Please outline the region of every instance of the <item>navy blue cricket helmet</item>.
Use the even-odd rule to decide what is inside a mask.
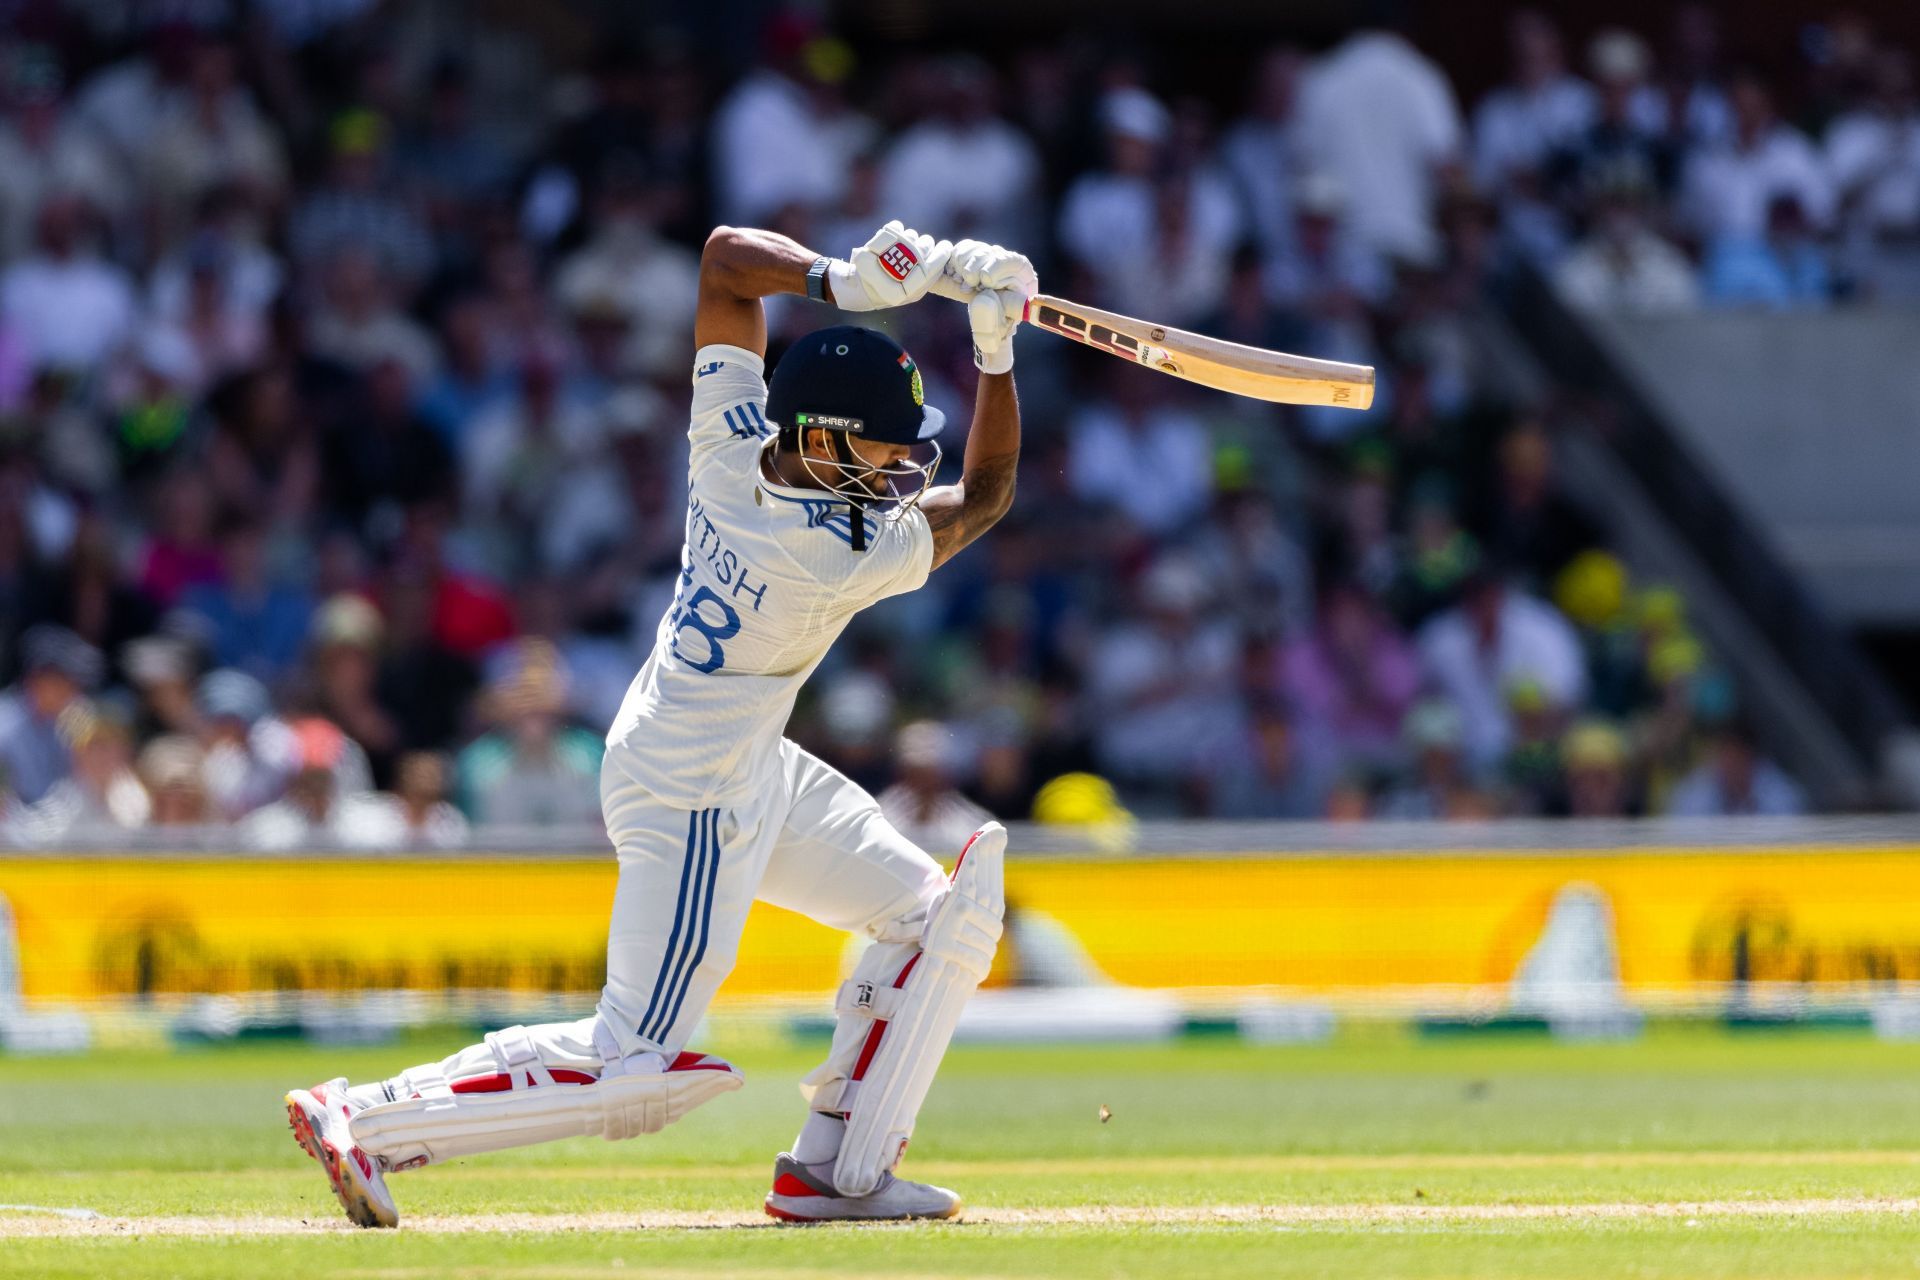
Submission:
[[[903,347],[879,331],[843,324],[814,332],[796,340],[781,358],[770,380],[766,415],[780,427],[826,428],[889,444],[913,445],[936,438],[946,419],[940,409],[925,404],[921,373]]]
[[[807,334],[793,343],[779,361],[770,379],[766,416],[776,427],[800,430],[826,429],[833,443],[834,458],[821,460],[802,453],[803,464],[815,479],[856,508],[895,502],[902,511],[917,502],[931,483],[942,456],[936,438],[945,425],[945,413],[925,403],[922,377],[911,356],[885,333],[844,324]],[[926,449],[927,456],[913,456],[876,468],[857,456],[846,442],[852,438]],[[864,533],[857,538],[855,550],[865,549]],[[901,486],[908,479],[919,483],[909,490]]]

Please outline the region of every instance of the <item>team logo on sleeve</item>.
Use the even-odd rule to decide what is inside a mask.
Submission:
[[[903,281],[918,262],[916,255],[905,242],[898,242],[879,255],[878,259],[883,268],[897,281]]]

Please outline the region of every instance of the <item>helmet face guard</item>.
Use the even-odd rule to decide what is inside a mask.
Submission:
[[[938,442],[930,439],[915,446],[915,452],[897,462],[876,466],[857,456],[843,432],[827,429],[836,458],[818,458],[807,452],[803,439],[799,457],[805,470],[822,487],[860,507],[888,506],[887,518],[897,518],[920,501],[932,484],[944,455]]]

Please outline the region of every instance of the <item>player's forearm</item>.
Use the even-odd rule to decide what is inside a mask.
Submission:
[[[962,484],[966,486],[969,505],[979,504],[982,512],[991,509],[996,518],[1012,504],[1013,474],[1020,447],[1020,411],[1012,372],[1001,374],[980,374],[977,379],[975,407],[963,458]]]
[[[921,503],[934,537],[934,565],[938,567],[987,530],[1007,512],[1013,500],[1019,448],[1019,412],[1012,374],[981,375],[977,385],[975,415],[970,429],[959,482],[933,490]]]
[[[701,291],[746,302],[778,294],[806,294],[808,271],[820,255],[784,235],[764,229],[719,226],[709,235],[701,258],[700,281]]]
[[[980,529],[996,521],[1010,509],[1013,500],[1020,443],[1020,415],[1013,374],[980,374],[977,380],[975,409],[963,458],[961,482],[969,523]]]

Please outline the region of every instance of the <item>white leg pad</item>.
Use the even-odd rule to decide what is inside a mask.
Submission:
[[[494,1093],[446,1094],[384,1103],[355,1112],[349,1122],[354,1141],[363,1149],[386,1160],[390,1168],[408,1167],[575,1136],[601,1136],[613,1141],[657,1132],[711,1099],[742,1087],[743,1075],[729,1065],[710,1058],[703,1061],[720,1065],[653,1073],[608,1075],[590,1084],[548,1084]]]
[[[990,972],[1004,917],[1003,865],[1007,834],[998,823],[989,823],[976,833],[962,853],[947,890],[930,908],[919,949],[904,980],[893,990],[858,972],[838,1003],[844,1016],[862,1013],[873,1019],[877,1046],[866,1060],[866,1070],[832,1082],[848,1113],[847,1127],[833,1175],[834,1188],[846,1196],[867,1196],[899,1161],[966,1001]],[[815,1095],[815,1110],[832,1106]],[[893,948],[874,947],[869,951],[885,953]]]

